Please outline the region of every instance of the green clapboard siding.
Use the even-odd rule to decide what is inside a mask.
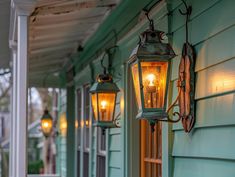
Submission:
[[[196,64],[195,68],[196,74],[196,91],[195,95],[196,103],[196,121],[195,126],[192,132],[188,134],[184,132],[181,123],[177,123],[173,125],[174,138],[172,155],[174,159],[173,177],[232,177],[235,173],[235,143],[233,142],[235,129],[235,120],[234,116],[235,104],[235,75],[234,71],[235,65],[235,42],[234,38],[235,34],[235,30],[234,26],[235,22],[234,13],[235,1],[231,0],[188,0],[187,2],[193,6],[193,11],[189,27],[190,40],[194,47],[196,52]],[[176,80],[178,76],[178,67],[180,60],[181,49],[185,39],[185,29],[184,22],[181,16],[177,14],[177,9],[174,9],[172,18],[173,46],[178,56],[172,62],[172,71],[171,80],[173,84],[173,90],[172,101],[177,95]]]
[[[235,110],[235,25],[235,0],[186,0],[193,8],[189,26],[189,39],[196,51],[196,92],[195,96],[196,102],[196,122],[194,130],[189,134],[184,133],[181,123],[177,123],[172,126],[173,140],[168,142],[168,136],[165,132],[163,139],[166,148],[166,154],[173,157],[173,163],[163,160],[163,164],[164,168],[169,168],[171,163],[173,167],[169,169],[163,169],[164,174],[170,174],[162,177],[171,177],[170,173],[175,177],[234,177],[235,173],[235,142],[233,142],[235,131],[235,120],[234,116]],[[184,10],[183,3],[179,0],[167,0],[171,13],[167,13],[167,6],[161,7],[158,13],[154,13],[155,26],[159,29],[170,33],[169,38],[177,55],[172,61],[171,81],[173,86],[172,95],[172,101],[177,95],[176,80],[178,76],[178,66],[180,61],[182,46],[185,41],[185,18],[179,14],[178,9]],[[108,130],[107,134],[107,151],[106,172],[108,177],[137,177],[135,176],[126,176],[129,167],[132,160],[128,158],[130,152],[126,152],[128,146],[132,147],[139,146],[139,144],[127,144],[137,138],[135,130],[131,130],[134,137],[126,137],[129,128],[122,124],[121,128],[113,128]],[[138,36],[148,25],[146,21],[142,21],[132,29],[128,27],[129,32],[124,29],[128,33],[119,40],[113,62],[114,81],[119,86],[121,91],[118,95],[115,115],[121,114],[121,123],[124,124],[131,117],[124,117],[124,109],[131,106],[124,103],[124,78],[123,65],[128,59],[133,49],[138,44]],[[102,72],[100,61],[103,55],[95,56],[89,66],[88,64],[91,55],[95,54],[95,48],[98,48],[101,31],[104,27],[103,25],[98,31],[97,35],[90,40],[85,51],[79,59],[76,68],[77,73],[75,79],[76,86],[80,86],[84,83],[92,83],[97,75]],[[92,131],[91,140],[90,176],[96,176],[96,155],[97,141],[95,127]],[[122,9],[122,18],[126,14],[139,11],[133,7],[136,2],[139,8],[143,2],[128,1],[129,7]],[[67,150],[61,147],[59,151],[63,152]],[[131,138],[130,142],[126,142],[125,138]],[[139,160],[136,156],[131,159]],[[61,165],[61,170],[63,170],[64,165]],[[60,158],[66,158],[62,154]],[[169,133],[171,130],[171,126],[169,126]],[[104,62],[107,62],[107,55]],[[79,66],[83,66],[81,71]],[[168,159],[166,156],[162,159]],[[173,148],[169,147],[173,144]],[[168,31],[168,24],[170,31]]]
[[[196,120],[195,128],[201,128],[223,126],[235,125],[234,111],[235,109],[235,93],[230,93],[232,94],[227,94],[222,96],[214,97],[207,99],[197,101],[196,107],[197,107],[196,115],[197,121]],[[179,123],[175,124],[174,125],[174,130],[182,130],[182,125]]]
[[[111,168],[110,167],[109,172],[110,177],[120,177],[121,176],[121,172],[119,168]]]
[[[235,171],[235,167],[234,169],[235,163],[234,161],[230,161],[203,159],[194,159],[182,158],[178,158],[175,160],[174,177],[234,177]]]
[[[195,98],[197,99],[212,95],[219,94],[226,92],[233,91],[235,88],[235,69],[234,71],[235,65],[235,59],[233,59],[207,69],[208,70],[203,70],[197,73],[196,86],[196,93]]]
[[[235,146],[235,141],[230,141],[233,139],[235,131],[235,127],[234,126],[230,127],[225,126],[227,127],[220,127],[204,128],[196,129],[190,134],[186,134],[182,131],[179,131],[175,132],[175,138],[173,152],[173,156],[178,157],[186,157],[191,158],[189,157],[205,158],[218,159],[235,160],[235,154],[234,150]]]

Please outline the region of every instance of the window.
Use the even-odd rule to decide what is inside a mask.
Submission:
[[[90,144],[90,134],[89,136],[91,121],[90,122],[91,118],[90,120],[91,115],[90,114],[90,96],[89,92],[90,88],[87,84],[85,87],[84,85],[84,109],[83,107],[84,115],[84,146],[83,163],[84,177],[88,177],[89,169],[89,160]]]
[[[98,128],[97,131],[97,136],[98,140],[97,145],[97,167],[96,174],[97,172],[97,177],[105,177],[105,172],[106,156],[106,139],[105,132],[100,128]]]
[[[159,122],[156,124],[154,132],[151,132],[151,128],[149,124],[146,120],[141,120],[140,126],[141,130],[140,142],[141,146],[140,153],[141,154],[140,158],[141,162],[140,161],[141,171],[141,177],[161,177],[162,175],[162,170],[161,172],[162,166],[162,141],[161,136],[162,138],[161,132],[162,134],[161,127],[161,123]]]
[[[82,103],[81,105],[82,98],[81,89],[78,89],[77,92],[77,176],[80,177],[80,159],[81,143],[81,119]]]

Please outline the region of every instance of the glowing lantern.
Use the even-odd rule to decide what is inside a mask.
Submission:
[[[51,134],[53,127],[53,119],[51,115],[50,115],[48,110],[46,109],[45,108],[43,116],[41,118],[41,129],[45,137],[51,136],[49,135]]]
[[[119,93],[119,89],[117,86],[113,81],[111,76],[107,74],[103,74],[98,76],[97,81],[98,82],[94,83],[90,90],[92,101],[92,107],[96,123],[94,124],[100,127],[105,128],[115,127],[114,119],[115,107],[116,99],[118,91]]]
[[[163,32],[154,30],[153,27],[141,33],[141,39],[139,44],[133,51],[130,58],[131,69],[133,80],[136,97],[138,106],[138,112],[137,119],[146,119],[150,121],[150,124],[155,124],[156,120],[159,120],[167,117],[166,108],[166,102],[168,86],[169,76],[170,63],[170,59],[176,55],[168,43],[162,43],[162,36]]]

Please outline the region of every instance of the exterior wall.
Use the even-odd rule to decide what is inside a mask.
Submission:
[[[125,106],[126,101],[125,94],[124,90],[130,86],[130,81],[126,77],[125,71],[128,67],[126,64],[132,51],[136,46],[139,40],[138,35],[148,27],[148,21],[144,21],[139,24],[131,31],[124,38],[118,42],[118,48],[113,59],[113,70],[114,82],[117,84],[121,91],[118,96],[116,104],[116,109],[115,114],[117,115],[121,112],[121,128],[112,128],[106,131],[106,136],[107,140],[106,144],[107,150],[108,148],[106,159],[107,159],[106,166],[106,177],[124,177],[130,172],[127,172],[130,165],[127,161],[126,156],[129,155],[125,150],[130,146],[129,142],[125,142],[126,140],[126,136],[130,136],[128,127],[127,129],[125,124],[130,124],[129,117],[125,117],[125,110],[128,103]],[[96,58],[88,65],[81,70],[77,72],[75,79],[75,84],[77,88],[78,88],[85,84],[93,82],[95,77],[99,74],[103,72],[100,62],[102,55]],[[96,150],[97,145],[96,128],[92,127],[91,131],[92,136],[91,145],[92,149],[90,161],[90,176],[95,177],[96,175]],[[167,10],[166,4],[162,8],[158,9],[158,12],[154,14],[155,19],[158,19],[156,24],[159,30],[168,31]],[[135,163],[135,167],[133,170],[138,175],[139,165],[133,158],[133,161],[129,161],[129,163]],[[137,136],[131,138],[138,138],[138,132],[132,134]],[[108,59],[106,55],[104,62],[107,62]],[[132,147],[136,149],[137,143]],[[138,157],[138,153],[133,155]],[[132,108],[128,111],[132,111]],[[161,20],[159,20],[159,15],[160,17]],[[135,151],[131,149],[130,151]],[[127,87],[125,87],[127,83]]]
[[[189,27],[190,40],[195,48],[197,56],[196,59],[196,92],[195,96],[196,104],[196,123],[193,132],[187,135],[183,132],[181,124],[175,124],[173,127],[174,137],[174,144],[172,154],[174,158],[174,177],[194,177],[205,176],[209,177],[214,176],[234,176],[235,172],[234,163],[235,156],[233,136],[235,130],[234,121],[235,123],[234,114],[234,69],[235,63],[234,54],[235,15],[234,13],[235,1],[231,0],[192,0],[188,2],[192,4],[193,10]],[[171,81],[175,87],[176,84],[177,72],[182,44],[184,39],[184,25],[183,18],[178,13],[178,7],[173,4],[172,30],[173,34],[173,46],[178,55],[173,61],[173,68]],[[177,96],[176,89],[174,86],[173,97]]]
[[[234,127],[235,122],[233,118],[234,102],[234,91],[235,87],[234,80],[235,53],[234,51],[235,15],[234,11],[235,3],[233,0],[188,0],[187,2],[192,5],[193,9],[189,26],[189,40],[195,48],[197,56],[196,63],[196,92],[195,96],[196,104],[196,122],[195,127],[190,134],[185,134],[180,123],[175,124],[172,126],[164,123],[163,128],[163,177],[198,177],[205,176],[209,177],[220,176],[233,176],[235,173],[234,162],[235,156],[234,149],[235,145],[233,141]],[[121,128],[114,128],[107,131],[107,168],[106,177],[138,177],[138,135],[136,132],[138,129],[138,123],[130,115],[134,105],[129,105],[128,97],[131,90],[130,81],[128,75],[128,68],[127,61],[133,49],[138,44],[138,36],[148,25],[146,21],[142,21],[126,34],[117,44],[119,46],[113,60],[114,79],[121,90],[120,98],[116,104],[117,113],[121,112]],[[167,32],[172,35],[169,39],[172,43],[174,50],[178,56],[172,60],[172,70],[169,99],[169,104],[173,101],[177,94],[176,84],[178,69],[182,47],[185,39],[184,17],[179,14],[178,9],[185,7],[177,0],[169,0],[168,5],[158,9],[153,13],[157,29]],[[101,55],[92,61],[89,65],[79,63],[77,67],[77,74],[75,78],[75,87],[78,87],[85,83],[92,83],[96,75],[102,72],[100,63]],[[96,171],[96,143],[97,139],[96,134],[96,128],[91,128],[91,144],[92,150],[90,160],[90,176],[95,177]]]

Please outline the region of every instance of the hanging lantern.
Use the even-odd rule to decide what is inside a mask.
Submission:
[[[43,116],[41,118],[41,129],[45,137],[51,136],[49,135],[51,134],[53,127],[53,119],[48,110],[46,109],[45,108]]]
[[[156,121],[167,117],[166,108],[167,92],[168,88],[170,65],[170,59],[176,56],[170,44],[162,42],[162,38],[163,32],[154,30],[153,23],[150,19],[150,29],[146,30],[141,34],[140,41],[137,47],[133,51],[130,57],[131,70],[136,98],[137,99],[138,111],[137,119],[146,119],[150,121],[150,124],[154,125]]]
[[[130,58],[131,69],[134,86],[138,107],[137,119],[147,119],[150,123],[153,132],[154,130],[154,126],[157,121],[165,121],[175,123],[181,120],[185,132],[190,132],[193,127],[195,122],[194,109],[194,91],[195,93],[194,84],[195,80],[194,74],[195,58],[193,47],[188,41],[188,21],[192,10],[192,6],[187,6],[186,2],[183,0],[182,1],[186,9],[186,13],[179,10],[181,14],[186,16],[186,41],[183,47],[182,57],[180,62],[179,71],[179,75],[177,83],[178,91],[178,95],[171,105],[166,109],[167,93],[169,80],[170,60],[176,56],[170,44],[162,42],[162,36],[163,32],[154,30],[153,20],[149,18],[147,11],[146,15],[150,23],[150,28],[142,33],[139,44],[133,51]],[[173,112],[172,116],[178,116],[177,120],[169,118],[169,112],[178,102],[179,112]]]
[[[107,128],[116,127],[114,117],[116,100],[117,94],[119,91],[119,89],[115,83],[113,83],[113,79],[112,79],[111,75],[105,73],[98,76],[97,81],[92,86],[90,90],[92,102],[92,107],[94,115],[95,123],[95,125],[100,127],[103,128]]]

